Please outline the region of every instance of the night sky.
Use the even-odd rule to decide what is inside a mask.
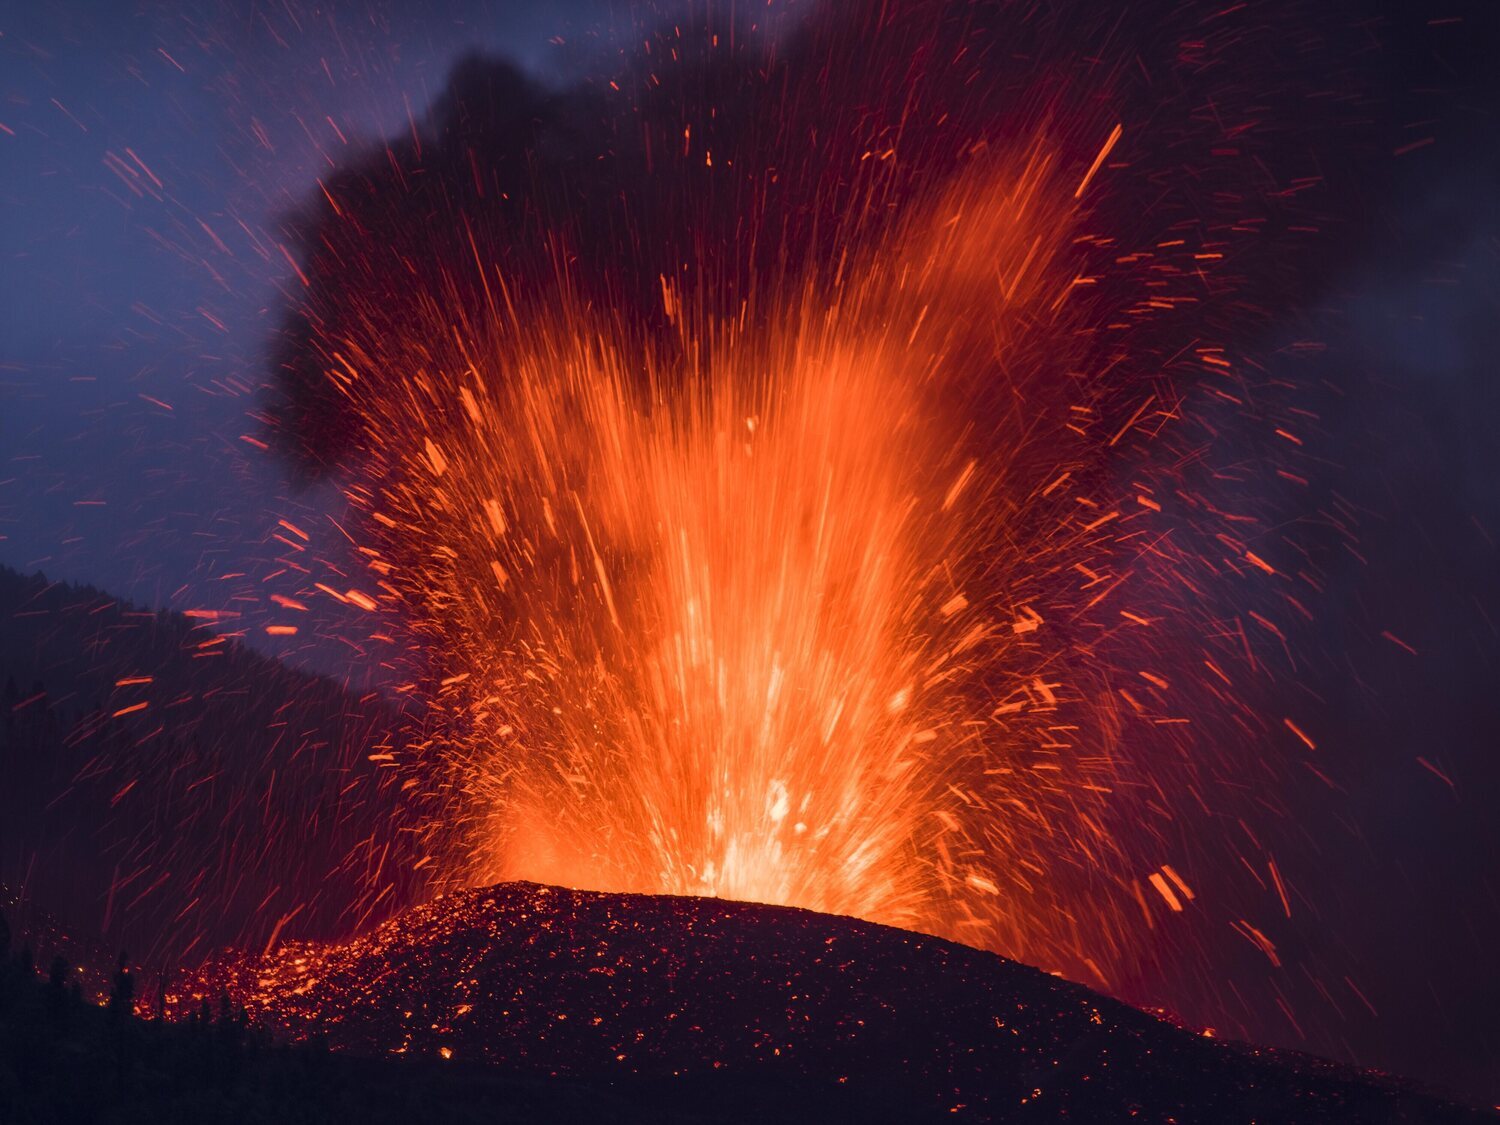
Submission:
[[[303,487],[261,446],[271,340],[295,274],[277,225],[364,143],[406,131],[443,87],[453,63],[475,50],[510,57],[544,82],[562,84],[611,52],[643,15],[599,2],[287,5],[254,3],[0,3],[0,564],[96,587],[154,608],[220,607],[224,577],[270,570],[280,519],[318,528],[322,550],[337,555],[342,502],[331,484]],[[1500,157],[1494,5],[1440,1],[1369,5],[1367,73],[1377,92],[1370,152],[1328,160],[1344,198],[1321,205],[1335,217],[1310,298],[1279,313],[1259,344],[1272,373],[1318,388],[1317,449],[1344,509],[1314,505],[1287,518],[1316,524],[1358,520],[1320,563],[1331,577],[1316,623],[1293,640],[1304,661],[1285,689],[1318,715],[1319,763],[1337,786],[1287,800],[1315,843],[1291,862],[1304,886],[1337,889],[1283,940],[1287,958],[1347,965],[1381,1015],[1319,1033],[1317,1049],[1443,1082],[1477,1097],[1500,1098],[1500,969],[1500,830],[1493,812],[1500,785],[1500,387]],[[341,639],[341,607],[321,604],[295,641],[246,632],[265,651],[353,682],[383,684],[381,670]],[[1264,1027],[1259,1037],[1299,1046],[1297,1029]]]
[[[259,429],[248,416],[266,379],[269,340],[292,269],[277,248],[276,224],[347,154],[420,118],[457,58],[474,50],[502,53],[556,83],[611,40],[613,25],[602,3],[501,4],[446,4],[439,19],[387,5],[341,5],[301,12],[266,5],[5,4],[1,16],[7,155],[0,163],[5,301],[0,313],[5,408],[0,441],[15,472],[0,500],[0,558],[15,568],[97,586],[141,603],[183,609],[210,595],[214,576],[242,569],[282,518],[301,510],[317,521],[340,502],[327,491],[289,493],[283,469],[240,438]],[[313,644],[315,665],[341,671],[338,656]]]

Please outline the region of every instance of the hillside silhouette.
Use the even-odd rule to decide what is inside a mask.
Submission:
[[[370,755],[399,749],[403,717],[379,695],[354,696],[335,681],[295,671],[215,632],[207,620],[134,607],[99,591],[0,568],[0,882],[21,899],[16,923],[24,928],[31,913],[55,915],[82,933],[126,945],[147,961],[192,959],[228,943],[259,946],[277,932],[331,936],[402,905],[405,888],[397,882],[415,861],[403,854],[411,796],[402,796]]]

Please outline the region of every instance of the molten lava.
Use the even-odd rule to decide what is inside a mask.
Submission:
[[[568,301],[542,323],[504,323],[478,352],[505,355],[503,381],[476,359],[458,383],[465,421],[425,439],[426,464],[413,473],[402,520],[457,552],[424,599],[441,609],[423,624],[463,663],[453,695],[464,718],[459,767],[482,806],[496,810],[477,840],[482,878],[524,875],[584,886],[753,899],[912,925],[928,924],[944,884],[993,889],[992,855],[960,860],[929,845],[984,799],[957,786],[968,754],[999,760],[1004,747],[982,747],[984,719],[962,699],[979,662],[1010,662],[1013,674],[1030,668],[1007,653],[990,592],[964,583],[1010,530],[988,482],[966,458],[952,384],[965,374],[964,353],[1004,348],[1005,319],[969,325],[964,292],[1005,281],[1013,314],[1060,291],[1038,239],[1067,229],[1050,171],[1041,164],[1018,182],[977,175],[902,230],[896,247],[853,264],[834,290],[772,296],[764,327],[703,323],[665,282],[662,296],[684,336],[685,370],[633,376],[626,333]]]
[[[384,556],[423,543],[429,558],[391,572],[445,668],[444,699],[455,724],[443,743],[475,820],[467,841],[479,880],[525,877],[587,887],[758,900],[918,927],[946,927],[954,901],[1000,895],[996,866],[1024,865],[997,805],[1037,806],[1032,780],[1005,768],[1019,734],[996,726],[995,682],[1047,709],[1036,612],[1014,609],[1015,572],[1055,548],[1021,525],[1004,468],[1017,449],[977,462],[965,438],[975,370],[1006,354],[1012,321],[1047,316],[1057,325],[1074,276],[1053,266],[1072,229],[1073,194],[1043,152],[1015,173],[984,163],[897,226],[888,244],[850,261],[829,286],[769,295],[739,322],[710,322],[663,278],[662,303],[682,338],[677,368],[645,367],[628,328],[584,306],[559,275],[548,314],[515,317],[498,298],[485,323],[457,335],[432,325],[434,379],[416,378],[408,400],[379,405],[396,426],[422,428],[394,487],[368,499],[375,523],[392,531]],[[1019,401],[987,423],[1018,447],[1027,441],[1027,412]],[[423,398],[456,394],[463,411],[439,427],[440,404]],[[998,835],[981,847],[976,818]]]
[[[703,28],[658,34],[597,101],[546,98],[502,66],[462,69],[427,129],[329,183],[306,230],[280,419],[307,458],[342,473],[370,580],[342,597],[389,616],[390,640],[408,642],[409,693],[427,702],[421,732],[390,767],[448,810],[426,833],[439,888],[523,878],[614,891],[708,895],[799,906],[935,932],[1107,984],[1130,971],[1131,935],[1192,904],[1202,870],[1238,870],[1247,844],[1222,830],[1215,800],[1274,767],[1222,748],[1288,728],[1253,708],[1261,645],[1280,645],[1273,615],[1215,609],[1227,584],[1246,607],[1279,596],[1277,558],[1206,452],[1223,418],[1244,411],[1232,336],[1250,294],[1219,275],[1238,238],[1259,234],[1225,180],[1236,172],[1190,97],[1178,109],[1176,151],[1201,163],[1166,189],[1144,172],[1093,56],[1030,60],[1003,12],[918,3],[814,20],[794,45]],[[1132,183],[1125,206],[1106,203],[1120,177]]]

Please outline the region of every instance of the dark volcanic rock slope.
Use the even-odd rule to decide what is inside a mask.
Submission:
[[[717,1104],[722,1120],[811,1120],[844,1113],[854,1119],[903,1121],[956,1113],[973,1119],[1190,1122],[1459,1121],[1481,1116],[1394,1084],[1299,1056],[1276,1055],[1206,1039],[1083,988],[997,956],[929,937],[806,911],[712,900],[599,894],[528,884],[506,884],[439,898],[344,946],[286,944],[264,959],[222,961],[190,984],[177,999],[185,1008],[221,991],[248,1005],[254,1019],[295,1039],[318,1039],[348,1050],[498,1064],[507,1071],[603,1082],[678,1109],[691,1102]]]

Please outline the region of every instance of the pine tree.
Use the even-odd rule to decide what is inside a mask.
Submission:
[[[130,1015],[133,1009],[134,991],[134,980],[131,974],[126,954],[122,951],[109,1000],[110,1013],[117,1018]]]
[[[48,1006],[53,1013],[61,1012],[68,997],[67,986],[70,969],[68,962],[61,954],[55,954],[50,964],[46,990]]]

